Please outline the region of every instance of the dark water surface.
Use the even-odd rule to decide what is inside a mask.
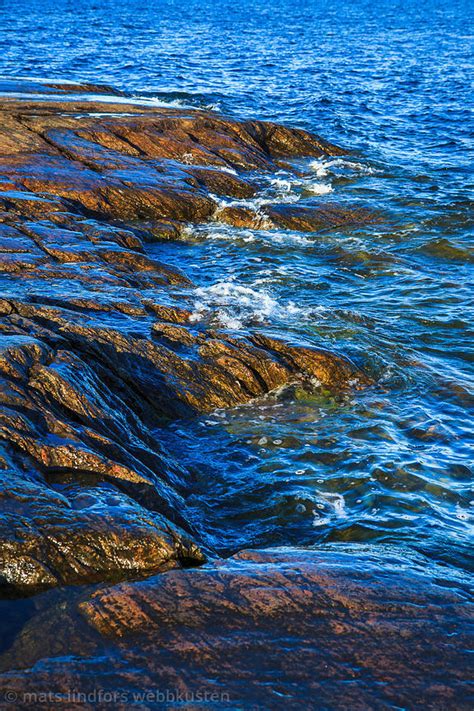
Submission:
[[[349,354],[378,380],[378,387],[340,402],[321,392],[311,396],[293,389],[237,409],[171,425],[158,435],[192,470],[189,499],[206,542],[223,552],[265,544],[309,545],[335,541],[378,542],[411,547],[439,561],[468,568],[474,512],[472,460],[473,352],[472,315],[472,171],[473,138],[469,107],[472,72],[472,6],[468,2],[359,0],[335,2],[231,2],[227,0],[103,3],[76,0],[72,2],[1,3],[0,74],[5,75],[108,82],[131,93],[167,104],[211,107],[236,116],[273,119],[318,132],[326,138],[358,151],[350,158],[311,162],[312,178],[298,182],[284,173],[268,181],[259,197],[287,201],[314,194],[314,201],[348,201],[377,209],[385,222],[360,229],[317,234],[254,232],[216,224],[191,230],[187,242],[153,246],[160,259],[180,266],[195,282],[194,318],[211,321],[237,332],[257,328]]]

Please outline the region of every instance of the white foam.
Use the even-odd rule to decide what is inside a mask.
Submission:
[[[241,207],[250,209],[256,211],[260,208],[266,205],[278,203],[291,203],[295,202],[299,199],[298,195],[290,193],[280,194],[271,194],[267,191],[263,191],[260,195],[251,198],[233,199],[227,199],[211,194],[210,197],[217,203],[219,210],[228,207]]]
[[[298,233],[289,233],[286,232],[282,233],[275,233],[270,235],[270,239],[273,244],[277,243],[283,245],[289,245],[293,243],[303,246],[314,246],[314,239],[309,238],[302,235]]]
[[[190,320],[196,322],[205,319],[215,319],[226,328],[238,330],[251,323],[261,323],[273,318],[287,318],[306,313],[304,309],[300,309],[294,302],[290,301],[284,304],[280,303],[264,289],[258,289],[238,284],[230,280],[220,282],[208,287],[201,287],[195,290],[196,298]]]
[[[293,187],[291,180],[277,177],[270,180],[270,184],[277,190],[284,193],[290,193]]]
[[[369,175],[375,174],[379,171],[375,168],[356,161],[350,160],[346,158],[327,158],[325,159],[318,159],[310,161],[309,166],[310,170],[315,173],[318,178],[325,177],[331,174],[336,175],[341,172],[349,171]]]
[[[322,195],[327,194],[333,191],[332,187],[329,183],[319,182],[314,182],[312,178],[297,177],[281,171],[276,178],[271,178],[269,182],[275,193],[271,202],[292,203],[297,202],[305,192],[316,195]],[[326,173],[322,173],[319,177],[323,177]]]
[[[319,177],[327,177],[328,173],[327,161],[322,160],[314,160],[309,163],[309,168]]]
[[[313,527],[317,527],[330,524],[332,522],[331,521],[330,517],[320,517],[317,513],[314,518],[312,523]]]
[[[332,186],[328,184],[324,183],[310,183],[305,185],[304,190],[315,195],[324,195],[332,192],[333,190]]]
[[[220,196],[214,195],[209,196],[217,203],[219,209],[230,207],[242,207],[258,211],[258,209],[266,205],[273,204],[292,204],[298,202],[304,193],[311,193],[315,195],[323,195],[332,192],[333,188],[329,183],[316,182],[311,178],[305,178],[297,177],[285,171],[280,171],[274,176],[267,177],[267,185],[255,196],[251,198],[235,199],[224,198]]]
[[[334,510],[334,514],[339,518],[347,518],[347,512],[344,498],[341,494],[335,493],[326,493],[328,492],[322,494],[323,498],[332,506]]]

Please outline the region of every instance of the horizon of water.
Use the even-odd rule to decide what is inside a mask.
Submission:
[[[296,179],[283,170],[267,179],[256,201],[334,201],[369,206],[384,217],[379,225],[313,234],[255,231],[216,224],[190,229],[187,241],[150,246],[150,253],[181,268],[195,282],[193,317],[243,334],[259,328],[280,336],[348,354],[377,380],[377,387],[342,400],[317,391],[311,395],[292,388],[239,408],[169,425],[156,434],[193,474],[188,500],[207,546],[224,553],[260,545],[318,545],[337,542],[382,543],[418,551],[431,558],[466,570],[470,565],[474,504],[472,484],[473,341],[472,324],[472,157],[474,142],[469,102],[472,72],[472,8],[467,2],[360,0],[292,3],[288,0],[234,4],[226,0],[102,3],[79,0],[73,2],[32,2],[0,7],[3,22],[0,40],[0,75],[109,83],[133,95],[167,105],[204,107],[236,116],[274,120],[311,130],[356,152],[346,158],[300,161],[307,177]]]

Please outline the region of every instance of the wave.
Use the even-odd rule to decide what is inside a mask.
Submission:
[[[281,303],[265,290],[242,285],[230,280],[218,282],[208,287],[201,287],[195,290],[195,300],[190,321],[195,322],[206,320],[214,322],[233,330],[239,330],[248,325],[262,323],[272,318],[289,320],[299,315],[305,315],[306,310],[298,306],[292,301]]]
[[[319,178],[327,177],[331,175],[336,177],[342,174],[353,173],[369,175],[374,175],[380,173],[380,170],[372,166],[345,158],[326,158],[322,159],[317,159],[309,161],[309,169]]]
[[[242,207],[257,211],[263,206],[273,204],[294,204],[303,198],[315,195],[323,196],[330,193],[334,190],[329,182],[314,181],[312,177],[297,177],[284,171],[278,171],[274,176],[268,177],[256,196],[249,198],[228,198],[212,194],[212,198],[217,204],[219,209],[230,207]]]
[[[194,94],[189,92],[177,91],[156,91],[154,92],[145,92],[136,95],[135,99],[150,101],[155,105],[160,107],[201,109],[206,111],[221,112],[222,108],[221,103],[213,97],[205,94]]]

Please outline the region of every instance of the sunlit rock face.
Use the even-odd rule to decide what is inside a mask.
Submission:
[[[8,622],[0,662],[2,686],[14,694],[16,708],[52,703],[47,694],[58,694],[66,705],[99,708],[103,702],[119,708],[211,703],[217,708],[404,708],[414,699],[424,708],[469,708],[463,677],[466,668],[470,609],[467,583],[451,571],[418,558],[401,558],[390,547],[373,548],[342,543],[317,550],[302,548],[244,550],[224,560],[208,541],[205,517],[198,517],[191,501],[196,473],[161,443],[159,434],[162,424],[248,403],[269,393],[330,393],[336,400],[377,386],[365,371],[344,354],[276,334],[261,321],[242,330],[212,316],[212,293],[197,307],[195,286],[184,271],[157,258],[157,246],[182,239],[189,227],[229,225],[255,230],[318,233],[336,227],[353,228],[383,219],[371,209],[303,199],[297,205],[261,199],[261,180],[282,169],[299,177],[293,158],[342,156],[342,150],[309,133],[259,121],[240,122],[200,111],[151,108],[127,101],[111,88],[35,83],[36,100],[5,99],[0,105],[0,243],[4,288],[0,302],[0,368],[2,411],[0,469],[0,610]],[[108,102],[79,98],[82,92],[107,94]],[[247,289],[243,303],[248,303],[257,292]],[[70,698],[72,689],[88,697]]]
[[[6,671],[0,675],[2,685],[22,697],[29,688],[39,695],[52,692],[66,699],[71,689],[82,692],[86,709],[116,692],[117,708],[140,702],[146,709],[161,704],[197,703],[205,693],[210,707],[300,708],[410,708],[413,697],[426,708],[469,708],[468,686],[463,680],[469,660],[469,594],[461,579],[454,585],[441,567],[425,565],[422,560],[402,558],[388,548],[336,546],[325,550],[283,549],[245,551],[225,561],[217,561],[193,570],[170,571],[136,583],[124,583],[73,596],[66,594],[32,616],[0,662]]]
[[[236,405],[298,380],[310,382],[312,378],[337,391],[366,385],[369,380],[344,356],[283,342],[258,333],[246,339],[191,323],[189,294],[192,284],[184,273],[147,256],[147,241],[178,238],[188,222],[208,222],[220,213],[216,195],[250,198],[258,192],[248,173],[276,171],[279,160],[293,156],[339,154],[341,150],[305,132],[259,122],[241,123],[196,111],[179,112],[108,103],[105,117],[101,103],[62,100],[60,85],[45,85],[44,101],[4,101],[1,106],[0,153],[0,191],[2,268],[7,276],[4,297],[0,304],[2,336],[0,371],[3,383],[3,435],[6,449],[2,464],[3,511],[0,523],[2,546],[2,583],[8,592],[28,593],[55,585],[125,578],[170,566],[200,564],[206,558],[186,509],[187,474],[164,450],[149,427],[166,419]],[[318,225],[351,220],[350,210],[335,207],[330,217],[308,206],[305,219]],[[291,212],[282,220],[299,221]]]

